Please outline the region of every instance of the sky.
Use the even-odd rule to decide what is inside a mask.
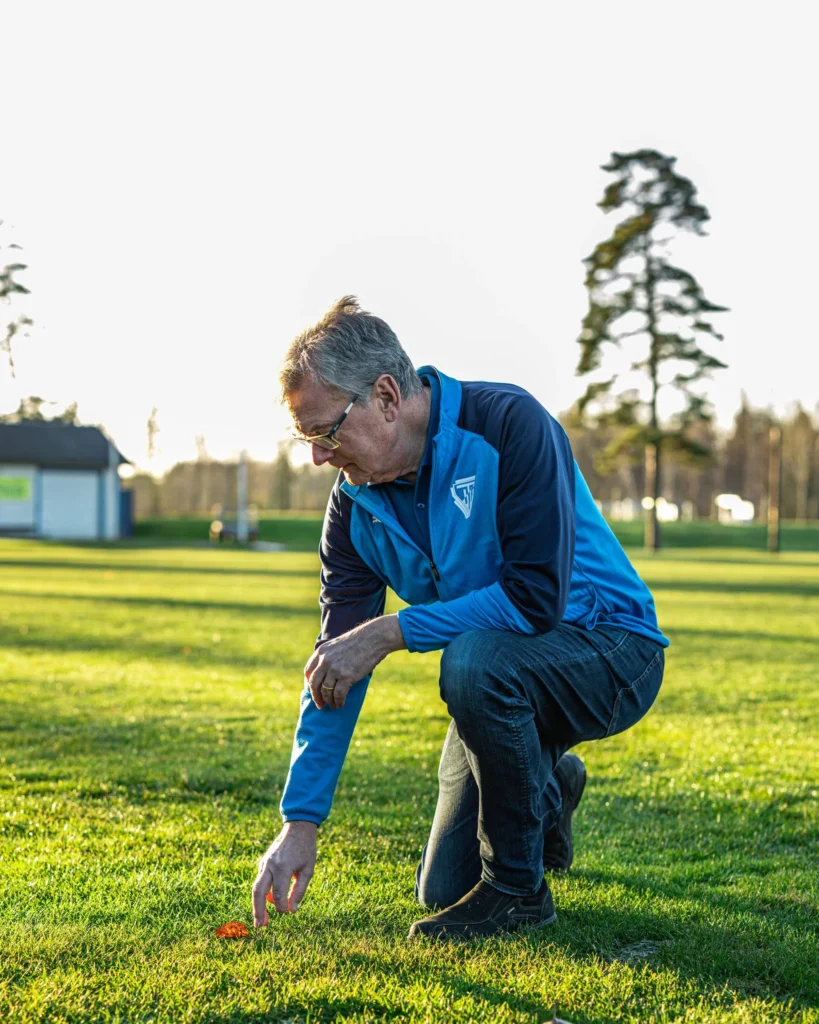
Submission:
[[[704,237],[685,235],[670,247],[673,261],[695,275],[708,299],[731,310],[710,318],[725,340],[709,347],[729,365],[707,387],[721,425],[728,426],[743,388],[753,403],[783,410],[796,399],[812,410],[819,400],[817,325],[807,315],[817,280],[817,78],[810,5],[789,0],[770,5],[723,2],[450,3],[446,2],[242,3],[13,3],[0,0],[3,53],[0,63],[0,242],[17,241],[31,294],[18,308],[36,322],[15,348],[16,380],[0,365],[0,412],[15,408],[23,395],[39,394],[59,409],[76,400],[82,422],[103,424],[127,459],[156,473],[195,454],[199,434],[213,457],[273,458],[290,421],[278,403],[277,370],[288,343],[345,293],[390,324],[417,365],[429,363],[458,378],[510,381],[527,387],[554,415],[569,407],[586,386],[575,374],[581,321],[589,306],[582,260],[612,231],[623,210],[606,215],[596,207],[613,176],[600,169],[613,153],[651,147],[673,157],[711,216]],[[160,454],[148,462],[146,421],[158,408]]]

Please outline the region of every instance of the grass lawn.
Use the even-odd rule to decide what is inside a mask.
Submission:
[[[713,547],[767,551],[767,529],[765,523],[737,524],[721,524],[707,519],[691,522],[675,522],[662,525],[663,546],[670,548]],[[289,550],[315,552],[318,548],[323,518],[323,513],[266,511],[259,514],[259,540],[283,543]],[[134,525],[134,542],[207,542],[211,517],[202,515],[139,519]],[[819,522],[784,521],[781,530],[781,547],[783,552],[811,551],[819,552]],[[609,522],[621,544],[628,550],[643,548],[644,526],[642,520]]]
[[[405,942],[406,931],[420,912],[412,898],[414,871],[437,799],[436,766],[448,719],[437,692],[437,655],[394,654],[376,672],[329,820],[320,830],[318,871],[301,909],[242,941],[219,940],[213,930],[233,918],[251,923],[250,890],[258,859],[279,829],[277,806],[288,763],[303,666],[317,632],[317,560],[314,554],[138,546],[86,547],[2,540],[0,551],[0,1021],[47,1022],[456,1021],[543,1022],[556,1004],[572,1022],[819,1022],[819,554],[676,549],[652,559],[632,555],[655,594],[661,623],[672,640],[663,690],[651,714],[629,733],[581,748],[590,778],[576,822],[576,868],[553,883],[559,922],[542,932],[450,947]]]

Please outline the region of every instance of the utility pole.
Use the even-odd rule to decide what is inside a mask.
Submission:
[[[782,475],[782,430],[778,424],[772,422],[769,433],[769,466],[768,491],[767,544],[767,548],[770,553],[778,553],[780,549],[780,499]]]
[[[243,450],[240,455],[237,474],[237,542],[241,544],[247,544],[248,540],[247,484],[247,452]]]

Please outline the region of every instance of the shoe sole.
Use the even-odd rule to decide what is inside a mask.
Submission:
[[[511,922],[515,927],[504,926],[494,933],[486,935],[478,934],[471,935],[458,932],[453,932],[441,934],[430,934],[422,932],[407,935],[407,940],[412,941],[423,940],[449,942],[469,942],[501,935],[508,935],[538,931],[555,923],[558,914],[554,912],[549,918],[541,920],[522,919],[518,922]]]
[[[557,919],[557,914],[555,911],[549,918],[532,922],[525,920],[521,921],[520,926],[514,931],[537,931],[553,924]]]

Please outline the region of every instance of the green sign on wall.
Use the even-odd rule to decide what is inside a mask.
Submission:
[[[31,499],[31,480],[27,477],[20,477],[0,476],[0,500],[15,501],[26,501]]]

